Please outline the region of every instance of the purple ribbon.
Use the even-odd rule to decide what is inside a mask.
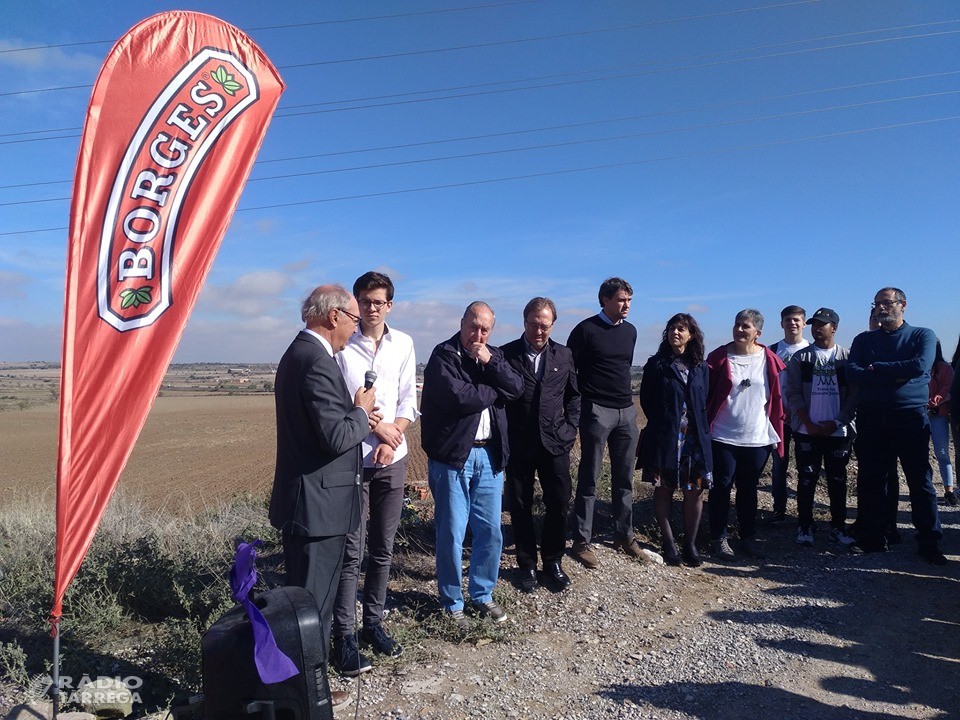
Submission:
[[[254,659],[261,681],[265,684],[282,682],[296,675],[300,672],[292,661],[278,647],[272,631],[262,613],[250,599],[249,595],[256,582],[257,576],[255,568],[256,551],[255,547],[262,545],[262,541],[255,540],[251,543],[242,542],[238,545],[235,564],[230,573],[230,584],[234,600],[242,604],[250,620],[254,639]]]

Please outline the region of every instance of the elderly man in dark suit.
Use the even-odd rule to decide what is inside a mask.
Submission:
[[[323,659],[327,659],[333,607],[339,581],[346,535],[359,526],[359,486],[361,475],[361,443],[381,417],[374,406],[376,389],[361,387],[351,399],[334,354],[342,350],[360,322],[357,300],[339,285],[327,285],[316,288],[302,305],[302,318],[306,325],[288,348],[277,367],[275,390],[277,425],[277,459],[269,513],[271,524],[281,532],[287,584],[304,587],[313,594],[320,614],[324,640]]]
[[[529,301],[523,311],[524,331],[522,336],[502,347],[505,359],[524,379],[523,395],[506,406],[510,455],[506,470],[506,488],[520,574],[520,590],[533,593],[537,585],[537,544],[532,512],[535,478],[539,477],[546,512],[542,535],[541,554],[544,576],[555,589],[562,590],[570,586],[570,580],[562,568],[569,503],[571,494],[570,451],[576,438],[580,414],[580,396],[571,350],[549,338],[557,316],[555,304],[548,298],[536,297]]]

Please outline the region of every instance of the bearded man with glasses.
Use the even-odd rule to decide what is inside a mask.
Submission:
[[[850,549],[855,554],[886,551],[887,470],[899,458],[909,489],[913,523],[917,530],[918,549],[922,558],[933,564],[941,565],[948,562],[938,546],[942,535],[929,457],[930,427],[926,409],[929,397],[928,386],[936,348],[936,335],[931,329],[909,326],[902,318],[907,302],[904,292],[898,288],[886,287],[877,292],[873,303],[880,328],[861,333],[853,341],[847,366],[848,379],[859,386],[857,417],[857,455],[860,467],[863,517],[858,519],[859,539]]]

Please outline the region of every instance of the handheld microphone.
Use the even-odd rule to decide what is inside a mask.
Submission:
[[[373,370],[369,370],[365,372],[364,389],[367,390],[372,388],[377,378],[377,373]]]

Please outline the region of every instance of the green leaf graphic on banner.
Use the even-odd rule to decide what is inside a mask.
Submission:
[[[223,87],[224,91],[231,96],[235,95],[236,91],[243,88],[242,84],[235,81],[235,76],[227,71],[225,67],[221,64],[211,75],[212,79]]]
[[[123,290],[119,293],[121,300],[121,309],[126,309],[132,307],[138,307],[142,304],[147,304],[152,301],[151,286],[144,286],[135,290],[128,288]]]

